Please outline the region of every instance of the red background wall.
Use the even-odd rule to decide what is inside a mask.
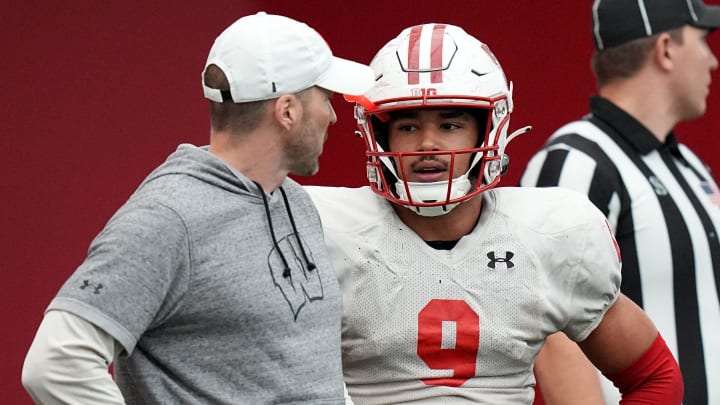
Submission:
[[[426,22],[445,22],[459,25],[489,44],[515,85],[515,106],[511,128],[532,123],[534,131],[516,140],[508,148],[512,164],[502,184],[515,185],[529,157],[556,127],[587,112],[587,98],[594,88],[588,64],[592,49],[590,30],[590,2],[573,0],[456,1],[374,0],[362,1],[310,0],[295,2],[278,0],[246,1],[179,2],[162,0],[104,2],[87,0],[60,2],[24,0],[4,2],[0,9],[0,90],[0,145],[5,154],[0,161],[0,242],[3,282],[0,305],[4,327],[0,337],[0,403],[31,404],[20,383],[22,361],[47,304],[65,279],[83,259],[92,238],[150,170],[160,163],[181,141],[204,145],[208,139],[207,101],[202,98],[200,74],[213,39],[238,17],[261,10],[290,16],[308,23],[322,33],[337,55],[368,62],[377,49],[406,26]],[[331,129],[318,176],[298,179],[304,183],[360,186],[365,183],[361,140],[353,136],[354,125],[350,106],[337,97],[335,103],[340,122]],[[711,88],[708,116],[677,128],[681,139],[695,149],[716,172],[720,171],[720,159],[714,155],[720,144],[716,131],[720,123],[720,80]],[[715,52],[720,54],[720,34],[709,37]]]

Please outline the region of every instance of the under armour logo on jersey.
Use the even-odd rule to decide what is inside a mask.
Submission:
[[[659,196],[663,196],[668,195],[668,191],[664,185],[660,180],[660,179],[655,176],[651,176],[647,179],[653,188],[655,193]]]
[[[514,263],[510,259],[514,257],[514,253],[507,251],[509,252],[505,252],[505,257],[496,257],[496,252],[491,252],[487,253],[487,257],[491,260],[488,264],[488,268],[495,269],[496,267],[496,263],[504,263],[508,269],[514,267]]]
[[[88,280],[83,280],[83,284],[79,288],[84,290],[88,288],[92,288],[94,294],[100,294],[100,290],[105,287],[101,284],[96,284],[92,283]]]

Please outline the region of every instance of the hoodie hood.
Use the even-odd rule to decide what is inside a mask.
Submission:
[[[184,175],[189,176],[229,192],[257,195],[257,190],[254,184],[250,179],[231,167],[221,159],[208,151],[208,146],[199,147],[191,144],[181,144],[174,153],[168,156],[167,160],[153,171],[145,180],[142,185],[152,182],[162,177],[170,175]]]
[[[195,210],[204,210],[207,203],[216,204],[212,209],[221,212],[230,212],[234,212],[238,206],[237,201],[223,199],[221,204],[219,199],[207,198],[218,189],[239,195],[263,206],[270,239],[283,265],[282,277],[287,278],[291,277],[291,266],[287,256],[280,247],[280,240],[286,238],[286,234],[277,234],[272,212],[282,212],[281,216],[286,217],[296,240],[300,241],[301,237],[293,215],[287,192],[293,193],[293,200],[298,198],[295,193],[302,192],[309,203],[307,196],[297,183],[287,177],[277,191],[268,196],[259,184],[251,180],[216,156],[210,153],[207,146],[199,147],[188,144],[181,144],[176,151],[169,156],[166,161],[150,174],[139,188],[154,189],[157,184],[157,189],[149,192],[166,198],[169,193],[187,196],[194,195],[194,198],[180,198],[166,204],[178,207],[181,203],[186,207],[178,211]],[[316,270],[316,264],[311,260],[302,243],[297,244],[306,270],[311,271]],[[188,176],[204,183],[211,187],[197,187],[184,181]],[[284,188],[288,188],[288,192]]]

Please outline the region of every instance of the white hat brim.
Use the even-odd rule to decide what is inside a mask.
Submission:
[[[315,85],[336,93],[352,95],[361,95],[368,91],[372,86],[375,80],[373,70],[368,66],[345,59],[333,56],[332,62],[327,70],[316,81]]]

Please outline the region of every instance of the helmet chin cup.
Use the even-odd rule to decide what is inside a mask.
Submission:
[[[437,206],[432,206],[422,207],[416,206],[406,205],[404,206],[417,214],[421,216],[430,217],[434,217],[444,215],[448,213],[460,203],[453,203],[445,205]]]
[[[442,204],[443,201],[451,201],[465,196],[471,188],[471,183],[466,174],[454,179],[450,182],[446,181],[442,181],[426,183],[397,181],[395,184],[395,191],[401,204],[413,211],[422,216],[437,216],[445,214],[449,212],[459,204],[459,202]],[[402,203],[407,201],[407,205]]]

